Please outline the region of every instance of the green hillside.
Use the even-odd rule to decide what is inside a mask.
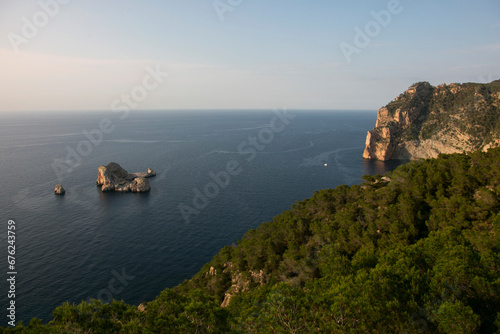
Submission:
[[[6,333],[500,333],[500,149],[492,149],[487,153],[442,155],[437,159],[415,161],[402,166],[385,176],[365,176],[364,184],[317,191],[312,198],[294,204],[292,208],[244,235],[237,245],[225,247],[191,279],[173,289],[167,289],[142,309],[116,301],[103,305],[99,301],[83,302],[78,305],[62,305],[53,311],[54,319],[44,326],[38,319],[28,325],[2,331]]]

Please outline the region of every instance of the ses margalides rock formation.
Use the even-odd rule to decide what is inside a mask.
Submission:
[[[461,153],[465,151],[486,150],[492,147],[500,146],[500,79],[487,84],[479,84],[473,83],[442,85],[435,87],[426,82],[416,83],[390,103],[379,110],[375,128],[368,132],[363,158],[386,161],[392,159],[417,159],[435,158],[441,153]]]
[[[97,186],[101,186],[101,190],[104,192],[112,191],[125,192],[146,192],[150,190],[150,185],[147,178],[156,176],[156,172],[150,169],[144,173],[129,173],[118,164],[114,162],[110,162],[105,166],[100,166],[98,169]]]

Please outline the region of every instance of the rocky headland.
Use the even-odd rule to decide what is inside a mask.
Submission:
[[[148,192],[151,188],[147,178],[156,176],[156,172],[150,169],[146,172],[129,173],[118,164],[114,162],[110,162],[105,166],[103,165],[98,167],[98,175],[96,183],[100,187],[103,192],[115,191],[122,192]]]
[[[375,128],[368,132],[363,158],[386,161],[392,159],[406,160],[407,159],[434,158],[443,153],[459,153],[480,150],[485,151],[490,148],[500,146],[500,79],[487,84],[479,84],[473,83],[442,85],[435,87],[427,82],[420,82],[413,85],[405,92],[401,94],[387,105],[379,110]]]

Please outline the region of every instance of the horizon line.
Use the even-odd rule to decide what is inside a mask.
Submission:
[[[221,111],[225,112],[230,111],[270,111],[284,108],[208,108],[204,109],[200,108],[176,108],[158,109],[130,109],[129,112],[161,112],[184,111]],[[110,109],[42,109],[38,110],[0,110],[0,115],[7,113],[22,113],[53,112],[55,113],[66,112],[117,112]],[[285,108],[286,110],[293,111],[343,111],[366,112],[374,112],[379,110],[377,109],[346,109],[338,108],[334,109],[314,108],[309,109],[303,108]]]

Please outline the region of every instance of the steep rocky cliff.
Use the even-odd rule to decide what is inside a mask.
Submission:
[[[485,150],[492,147],[500,146],[500,79],[487,84],[477,84],[473,83],[442,85],[435,87],[426,82],[416,83],[386,106],[379,110],[375,128],[368,132],[363,158],[380,160],[432,158],[436,157],[441,153],[460,153],[464,151]]]

